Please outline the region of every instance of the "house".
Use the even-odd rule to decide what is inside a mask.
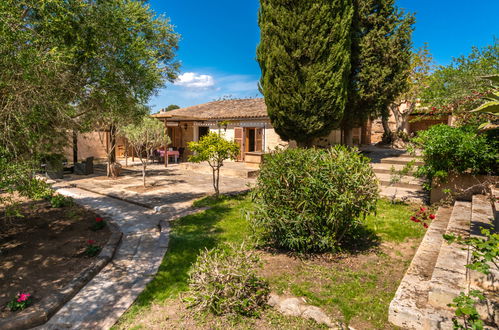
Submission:
[[[240,152],[237,161],[258,162],[264,152],[288,145],[295,147],[296,143],[283,141],[275,131],[268,116],[265,101],[261,98],[245,99],[221,100],[169,111],[161,111],[152,116],[164,122],[172,142],[169,147],[183,151],[182,157],[185,161],[190,153],[187,144],[191,141],[197,141],[204,135],[212,131],[222,133],[226,139],[236,141],[240,146]],[[341,143],[341,130],[335,130],[325,137],[316,139],[315,144],[319,146],[327,146]],[[361,129],[359,128],[354,131],[354,139],[359,143],[361,139]]]
[[[171,143],[167,147],[179,151],[181,160],[186,162],[191,153],[187,144],[192,141],[198,141],[204,135],[212,131],[220,133],[227,139],[236,141],[240,146],[241,151],[237,160],[252,163],[260,162],[262,154],[277,147],[292,146],[297,144],[293,141],[283,141],[275,131],[268,116],[266,106],[263,98],[220,100],[168,111],[161,111],[151,116],[164,122]],[[110,149],[109,132],[91,132],[78,136],[78,158],[82,159],[86,157],[106,158],[106,150]],[[381,141],[383,130],[380,120],[373,120],[365,123],[362,127],[358,127],[353,130],[353,141],[355,145],[376,143]],[[343,142],[343,133],[340,129],[332,131],[328,136],[315,139],[312,143],[319,147],[326,147]],[[133,151],[127,144],[126,140],[118,136],[116,140],[116,157],[133,156]],[[430,118],[421,122],[411,122],[409,132],[414,132],[439,122],[444,122],[448,119],[437,121]],[[389,122],[391,129],[395,130],[395,122],[392,115]],[[68,147],[67,155],[70,160],[71,151]]]

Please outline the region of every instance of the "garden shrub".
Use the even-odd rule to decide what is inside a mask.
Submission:
[[[225,248],[216,248],[202,252],[190,272],[190,290],[189,295],[186,299],[191,306],[201,311],[209,311],[217,315],[228,314],[236,314],[248,316],[258,316],[261,309],[266,305],[270,291],[268,282],[257,275],[256,268],[261,265],[259,258],[253,250],[249,250],[243,245],[237,247],[230,245]]]
[[[441,180],[445,180],[449,174],[460,174],[464,173],[479,174],[493,174],[498,172],[498,168],[499,156],[496,148],[498,144],[488,140],[486,135],[477,133],[475,129],[464,127],[452,127],[443,124],[432,126],[427,130],[419,132],[418,136],[411,140],[417,148],[421,148],[424,164],[417,169],[416,175],[425,178],[430,182],[435,178]]]
[[[67,197],[60,194],[54,194],[50,199],[50,203],[52,208],[60,208],[68,206],[70,206],[73,204],[73,200],[71,197]]]
[[[350,149],[344,146],[336,146],[329,149],[297,149],[277,150],[265,156],[253,195],[255,210],[249,219],[256,236],[264,243],[279,248],[283,248],[299,252],[326,251],[338,250],[342,241],[361,221],[367,214],[375,211],[379,192],[376,178],[367,158],[359,154],[356,149]]]

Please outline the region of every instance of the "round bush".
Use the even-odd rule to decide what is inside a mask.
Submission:
[[[200,254],[190,273],[190,293],[186,299],[191,306],[203,311],[210,311],[217,315],[228,314],[238,314],[248,316],[258,316],[260,311],[267,303],[270,290],[267,281],[257,275],[256,269],[260,264],[260,260],[253,250],[248,250],[242,245],[238,247],[231,245],[227,248],[217,248],[210,250],[206,250]]]
[[[493,174],[498,172],[499,155],[497,152],[497,143],[488,141],[485,134],[478,134],[474,129],[463,127],[452,127],[442,124],[433,126],[426,130],[419,132],[418,136],[412,140],[415,146],[422,149],[422,157],[425,164],[418,168],[416,175],[427,178],[431,182],[432,178],[445,179],[449,173],[453,173],[460,174],[468,172],[475,174]]]
[[[367,158],[361,155],[356,151],[343,146],[336,146],[328,150],[312,149],[297,149],[277,150],[265,157],[253,196],[256,207],[255,212],[250,217],[250,222],[257,237],[266,244],[299,252],[328,251],[337,250],[341,242],[355,225],[368,214],[375,211],[378,194],[377,180]]]

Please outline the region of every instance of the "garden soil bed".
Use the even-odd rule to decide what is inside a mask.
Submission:
[[[22,217],[6,220],[3,216],[3,209],[0,204],[0,212],[2,216],[0,220],[0,319],[13,315],[5,306],[19,291],[28,292],[32,295],[34,306],[43,298],[62,289],[77,275],[92,264],[95,259],[87,257],[84,253],[88,240],[93,240],[95,245],[104,246],[112,233],[107,227],[101,230],[93,231],[89,228],[95,223],[96,214],[77,205],[60,208],[51,208],[49,203],[45,201],[36,201],[20,200]]]

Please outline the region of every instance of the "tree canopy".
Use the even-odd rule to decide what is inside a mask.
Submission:
[[[178,38],[167,18],[155,14],[144,1],[124,0],[109,1],[77,0],[49,0],[45,1],[27,0],[7,0],[0,3],[0,118],[1,125],[0,140],[10,153],[31,155],[41,151],[52,151],[66,142],[67,130],[74,128],[81,130],[138,119],[147,112],[146,103],[153,94],[168,81],[175,80],[178,65],[174,59]]]
[[[396,8],[394,0],[368,0],[296,1],[291,4],[282,0],[261,0],[259,23],[261,30],[261,41],[257,50],[257,59],[261,68],[260,90],[264,96],[270,118],[277,133],[285,140],[295,140],[300,144],[309,144],[313,138],[329,134],[331,130],[340,127],[351,133],[351,128],[360,126],[369,118],[388,115],[388,106],[406,89],[410,65],[414,16]]]
[[[361,125],[368,119],[388,115],[388,107],[408,86],[408,78],[410,70],[413,25],[415,20],[413,15],[404,12],[396,7],[394,0],[353,0],[355,9],[352,27],[351,67],[347,109],[343,118],[342,127],[347,129]]]
[[[475,47],[472,48],[470,54],[454,58],[450,64],[438,67],[431,76],[428,87],[421,95],[423,105],[427,108],[429,113],[451,113],[457,116],[462,123],[471,122],[477,119],[477,122],[483,122],[483,118],[477,118],[477,114],[468,112],[477,107],[484,102],[482,97],[487,95],[493,89],[487,79],[482,79],[483,76],[487,76],[499,74],[499,39],[494,39],[492,44],[481,48]]]
[[[164,124],[156,118],[151,118],[149,115],[144,116],[140,122],[124,126],[119,129],[119,133],[125,137],[133,148],[135,152],[138,156],[143,166],[142,173],[143,171],[143,186],[146,187],[146,178],[147,162],[151,157],[154,151],[160,147],[169,145],[168,144],[172,142],[166,133]]]
[[[284,140],[295,140],[300,144],[309,145],[313,138],[326,135],[333,129],[338,126],[343,114],[347,97],[348,76],[350,71],[350,37],[353,9],[351,0],[294,1],[291,5],[289,1],[277,0],[261,0],[258,20],[261,31],[261,41],[257,50],[257,59],[261,69],[260,90],[264,96],[269,116],[276,131]]]

